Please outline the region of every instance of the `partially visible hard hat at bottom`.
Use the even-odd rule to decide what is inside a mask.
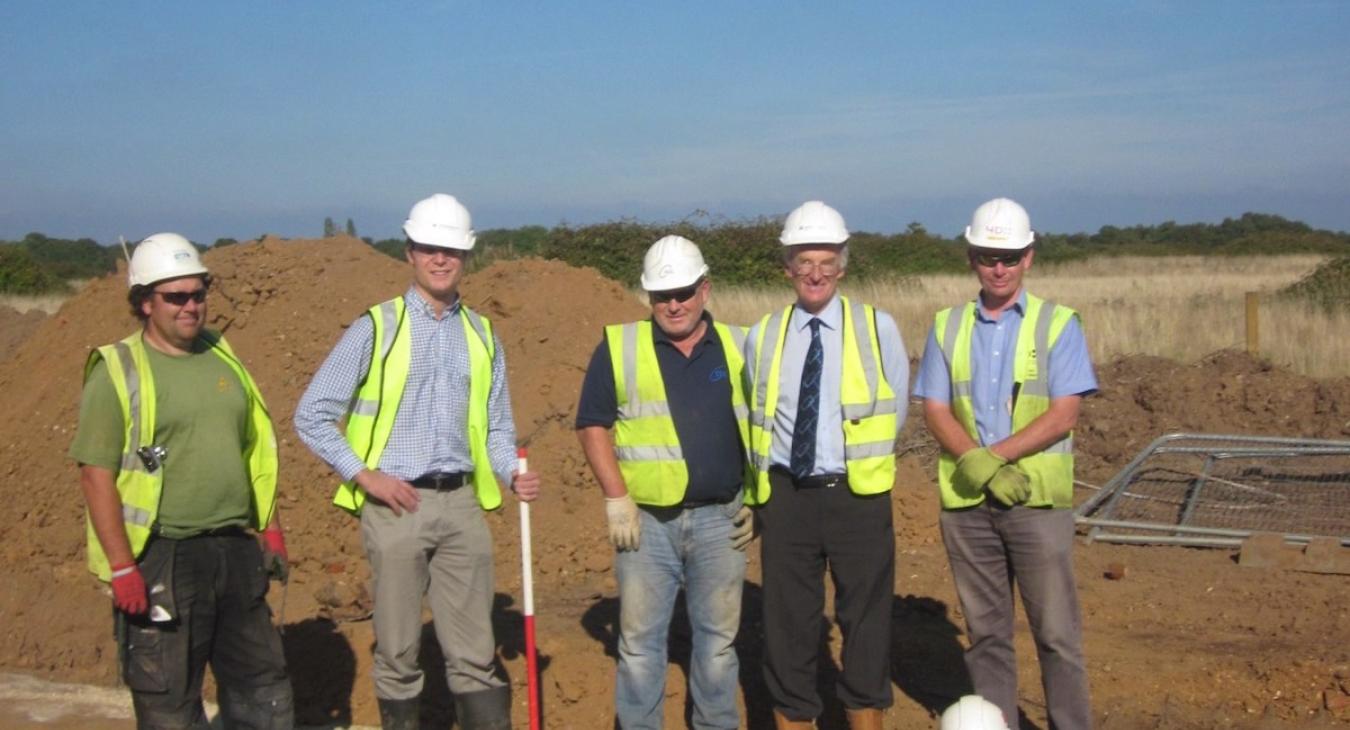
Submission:
[[[670,235],[660,239],[649,248],[644,258],[644,265],[641,281],[642,288],[649,292],[679,289],[690,286],[708,273],[708,268],[697,246],[691,241],[680,236]]]
[[[999,708],[979,695],[965,695],[945,710],[941,716],[939,730],[1008,730],[1008,727]]]
[[[138,244],[131,256],[128,267],[129,286],[146,286],[162,281],[187,276],[207,274],[207,270],[201,262],[197,249],[184,237],[175,233],[159,233],[148,237]]]

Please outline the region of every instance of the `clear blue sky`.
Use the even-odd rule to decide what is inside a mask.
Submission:
[[[1068,232],[1173,220],[1214,222],[1249,210],[1274,213],[1325,228],[1350,229],[1350,1],[1023,3],[512,2],[140,2],[5,0],[0,5],[0,239],[32,232],[105,241],[172,229],[205,244],[219,237],[318,236],[325,215],[377,238],[395,236],[412,202],[433,192],[452,192],[470,207],[477,228],[589,223],[629,216],[651,222],[678,220],[697,210],[731,218],[784,214],[803,200],[820,197],[840,209],[853,229],[895,233],[914,220],[946,236],[959,232],[976,204],[1002,194],[1025,203],[1038,230]]]

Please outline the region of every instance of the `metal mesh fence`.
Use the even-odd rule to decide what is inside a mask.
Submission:
[[[1339,537],[1350,546],[1350,442],[1266,437],[1176,433],[1155,440],[1105,486],[1097,496],[1077,508],[1078,523],[1089,526],[1089,539],[1113,542],[1160,543],[1230,547],[1255,532],[1281,532],[1290,542],[1305,542],[1319,536]]]

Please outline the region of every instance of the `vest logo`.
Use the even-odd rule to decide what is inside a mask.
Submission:
[[[229,391],[229,383],[226,377],[222,375],[219,379],[217,385],[217,389],[219,393],[224,393]]]
[[[726,367],[719,367],[710,372],[709,377],[709,383],[715,383],[728,379],[728,372]]]

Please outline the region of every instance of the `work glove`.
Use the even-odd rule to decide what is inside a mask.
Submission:
[[[271,526],[261,533],[263,544],[263,564],[268,576],[284,584],[288,581],[289,573],[288,554],[283,533],[279,526]]]
[[[742,505],[732,520],[733,526],[730,536],[734,550],[744,551],[756,536],[755,522],[753,510],[749,506]]]
[[[605,497],[606,509],[609,531],[609,538],[612,545],[619,551],[635,551],[639,548],[640,536],[640,523],[637,505],[628,494],[621,497]]]
[[[133,562],[118,566],[111,566],[112,573],[110,582],[116,607],[127,614],[134,615],[144,614],[148,609],[148,593],[143,577],[136,563]]]
[[[987,446],[970,450],[956,460],[957,477],[963,480],[968,484],[970,492],[977,493],[983,490],[985,486],[1008,461],[991,451]]]
[[[987,486],[989,492],[998,501],[1008,507],[1023,503],[1031,496],[1030,480],[1027,474],[1014,464],[1007,464],[999,469]]]

